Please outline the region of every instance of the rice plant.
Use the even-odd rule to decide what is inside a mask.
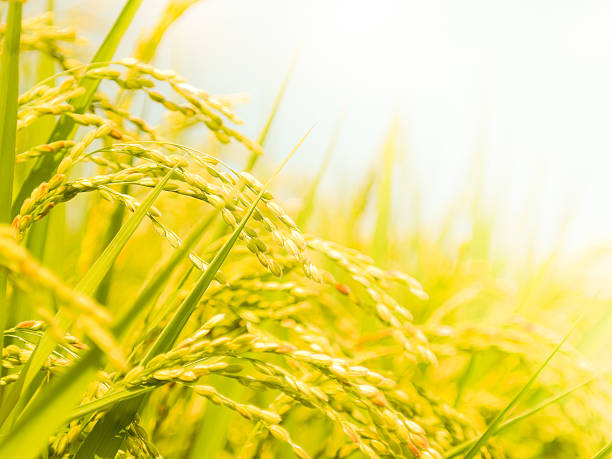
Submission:
[[[31,1],[44,15],[23,15],[23,1],[9,1],[2,10],[0,94],[0,342],[3,351],[0,378],[0,457],[44,458],[360,457],[453,458],[603,457],[609,451],[612,392],[604,374],[583,356],[609,306],[581,290],[573,272],[555,273],[552,264],[529,270],[516,292],[506,289],[486,247],[490,232],[482,215],[474,217],[474,239],[458,247],[452,243],[453,215],[442,229],[411,228],[395,236],[390,220],[393,171],[398,157],[398,126],[392,128],[379,165],[368,172],[362,188],[336,202],[315,199],[325,163],[307,191],[301,209],[286,210],[268,188],[308,136],[307,132],[274,173],[255,178],[254,166],[263,162],[266,140],[292,71],[288,75],[256,140],[244,136],[235,108],[239,97],[211,95],[176,72],[151,65],[164,32],[198,0],[170,0],[158,23],[140,36],[132,56],[116,56],[116,50],[143,1],[128,0],[90,62],[80,60],[80,30],[54,25],[53,2]],[[230,144],[241,151],[244,168],[231,167],[224,146]],[[564,315],[555,328],[569,333],[565,337],[539,325],[562,309]],[[372,204],[376,209],[374,234],[358,231]],[[135,100],[146,100],[146,115],[136,115]],[[539,305],[532,311],[519,311],[525,303]],[[581,306],[589,305],[588,314],[579,321]]]

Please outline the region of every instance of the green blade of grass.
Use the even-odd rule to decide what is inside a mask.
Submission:
[[[144,365],[157,355],[170,349],[181,332],[189,318],[230,252],[271,182],[312,131],[312,127],[297,144],[268,180],[250,206],[231,236],[217,252],[207,268],[177,310],[146,354],[140,364]],[[144,396],[114,406],[102,419],[98,421],[77,452],[75,459],[84,459],[92,457],[114,457],[124,438],[120,433],[131,422],[144,401]]]
[[[93,293],[99,283],[104,277],[107,271],[129,239],[133,234],[163,189],[175,170],[175,165],[149,194],[145,200],[123,226],[109,245],[88,271],[75,289],[89,296]],[[28,362],[22,371],[18,380],[0,408],[0,422],[4,422],[17,402],[21,398],[21,408],[30,397],[21,397],[22,391],[26,396],[34,392],[29,388],[55,346],[56,342],[52,335],[48,332],[43,335]],[[71,321],[60,312],[57,319],[61,328],[66,330],[70,325]]]
[[[292,76],[299,57],[299,50],[296,51],[286,75],[276,96],[272,107],[265,124],[257,140],[258,144],[263,147],[266,141],[269,131],[285,93]],[[261,155],[253,152],[250,156],[245,167],[245,171],[248,172],[252,171],[257,161]],[[224,222],[219,222],[214,233],[214,238],[218,238],[227,233],[226,232],[227,228]]]
[[[180,301],[178,300],[182,290],[196,268],[192,263],[178,280],[167,299],[164,300],[160,308],[155,313],[153,317],[149,316],[145,322],[148,332],[143,335],[138,335],[139,341],[132,346],[132,352],[129,357],[129,361],[133,361],[136,353],[140,350],[139,345],[151,338],[156,331],[160,329],[164,318],[168,317],[173,310],[180,305]],[[126,333],[126,337],[130,337],[130,334]]]
[[[8,8],[7,21],[0,66],[0,224],[11,222],[11,205],[15,165],[15,154],[16,132],[19,85],[19,59],[21,28],[22,4],[18,2],[11,2]],[[9,314],[9,308],[6,272],[0,272],[0,348],[4,348],[4,337],[3,332],[6,327]],[[0,367],[0,376],[4,374],[4,369]],[[4,391],[0,391],[1,396]]]
[[[553,357],[556,355],[578,324],[580,318],[555,348],[522,388],[503,410],[498,414],[485,431],[477,440],[468,451],[464,457],[464,459],[472,459],[488,441],[490,437],[494,434],[505,417],[516,405],[533,384],[539,375],[545,368]]]
[[[98,421],[92,430],[87,436],[75,454],[74,459],[87,459],[92,457],[103,458],[114,458],[123,441],[125,429],[133,420],[136,414],[146,397],[146,393],[136,397],[130,397],[113,405],[103,418]]]
[[[77,286],[77,290],[88,295],[92,295],[101,281],[116,259],[120,252],[136,230],[156,200],[175,171],[177,166],[174,166],[163,178],[149,194],[125,223],[120,230],[98,258]]]
[[[47,244],[47,236],[50,222],[50,218],[44,218],[31,227],[27,235],[26,246],[29,252],[36,258],[42,262],[44,259],[45,251]],[[30,312],[28,309],[27,302],[24,301],[23,294],[21,294],[16,297],[12,307],[14,316],[7,325],[12,325],[18,323],[19,320],[25,320],[25,315]]]
[[[358,191],[353,198],[353,200],[350,204],[350,211],[347,220],[347,233],[346,235],[349,245],[357,245],[358,234],[357,227],[358,229],[359,222],[365,211],[372,194],[371,192],[376,178],[376,171],[374,167],[371,167],[367,176],[360,186]]]
[[[263,146],[265,142],[273,121],[275,119],[278,109],[283,98],[298,61],[299,53],[297,50],[294,55],[286,75],[276,96],[272,107],[265,124],[259,136],[257,141],[259,145]],[[253,152],[250,156],[245,167],[245,172],[250,172],[255,165],[260,155]]]
[[[114,331],[117,337],[121,338],[127,330],[130,325],[134,323],[139,314],[143,311],[146,306],[160,291],[170,277],[171,274],[187,254],[196,244],[204,232],[210,225],[216,215],[214,213],[193,228],[179,249],[173,252],[170,258],[161,266],[155,272],[142,288],[136,299],[125,310],[118,321]]]
[[[109,225],[105,234],[104,241],[102,247],[104,247],[110,243],[121,227],[126,211],[125,207],[119,204],[117,204],[113,210],[109,220]],[[99,304],[107,304],[113,278],[113,269],[111,267],[101,282],[96,290],[94,297]],[[129,194],[129,185],[123,185],[119,191],[122,194]]]
[[[131,22],[143,0],[127,0],[121,12],[90,63],[110,61],[114,54],[124,34]],[[43,155],[35,163],[23,183],[16,198],[13,202],[12,211],[12,216],[17,215],[22,203],[30,194],[33,189],[41,183],[49,179],[61,159],[53,157],[53,155]],[[90,105],[100,82],[98,79],[88,79],[79,83],[85,88],[85,93],[72,102],[76,113],[84,113]],[[70,117],[62,116],[55,126],[49,140],[51,142],[70,139],[75,129],[75,121]]]
[[[326,171],[339,139],[344,117],[341,117],[338,121],[327,148],[324,159],[310,188],[305,198],[304,203],[296,221],[297,224],[300,229],[305,230],[308,223],[313,213],[315,206],[315,200],[318,188],[323,176]]]
[[[22,3],[12,1],[9,5],[6,29],[0,65],[0,175],[0,223],[10,223],[11,219],[10,210],[11,206],[15,160],[16,127],[17,121],[17,103],[19,91],[19,52],[21,29]]]
[[[499,426],[494,433],[496,435],[504,431],[510,427],[526,419],[547,407],[562,400],[578,390],[592,383],[598,377],[596,376],[582,383],[577,385],[558,395],[543,401],[532,408],[527,410],[524,412],[511,418],[499,425]],[[453,458],[463,453],[475,444],[477,440],[473,439],[462,443],[445,453],[444,458],[449,459]]]
[[[159,386],[149,386],[136,389],[123,389],[107,394],[100,398],[84,404],[78,407],[74,408],[64,422],[68,422],[107,409],[111,408],[121,402],[123,402],[146,394],[157,388]]]
[[[41,117],[26,129],[25,135],[28,146],[34,146],[44,144],[48,138],[54,127],[54,119],[51,117]],[[39,234],[46,234],[50,219],[48,217],[31,228],[26,245],[30,253],[36,258],[41,261],[45,261],[45,240]],[[55,84],[55,62],[53,58],[46,54],[41,54],[39,59],[37,70],[37,81],[45,81],[50,85]],[[8,323],[16,323],[22,320],[26,320],[26,315],[31,311],[23,311],[25,304],[17,304],[13,307],[16,315],[15,320]],[[53,2],[49,0],[46,8],[49,13],[53,13]],[[63,237],[63,233],[56,233],[55,239],[59,239]],[[64,242],[55,240],[50,246],[54,244]],[[51,18],[49,18],[48,24],[52,24]],[[59,213],[55,208],[53,214]],[[18,317],[20,313],[23,317]]]
[[[289,69],[277,94],[271,110],[257,140],[258,144],[263,147],[266,141],[272,123],[276,116],[279,107],[297,62],[298,52],[297,50],[290,65]],[[257,153],[253,152],[248,159],[245,168],[245,172],[251,172],[255,166],[257,161],[261,155]],[[225,234],[227,230],[227,227],[223,221],[220,221],[217,226],[213,234],[215,239],[219,238]]]
[[[610,442],[600,450],[594,455],[593,455],[592,459],[602,459],[609,456],[612,452],[612,442]]]
[[[383,160],[381,163],[381,174],[379,178],[378,205],[378,209],[375,230],[373,239],[372,252],[373,258],[381,265],[386,264],[389,246],[389,232],[391,216],[392,182],[395,160],[397,149],[397,140],[399,125],[398,119],[396,119],[389,134],[383,153]]]
[[[134,50],[134,57],[142,62],[147,63],[151,62],[155,56],[158,48],[164,36],[166,36],[166,31],[178,20],[182,17],[187,10],[203,0],[185,0],[178,2],[174,0],[170,0],[166,2],[166,7],[163,11],[157,23],[151,30],[140,37]]]
[[[470,357],[470,358],[461,376],[458,381],[457,386],[457,393],[452,407],[456,408],[459,406],[468,382],[472,374],[477,356],[474,352]]]
[[[226,432],[232,421],[235,420],[235,413],[225,407],[220,406],[213,403],[207,403],[206,407],[198,428],[198,434],[195,439],[189,458],[194,459],[213,457],[219,457],[219,453],[223,450],[227,442],[227,437]],[[217,374],[207,383],[212,385],[223,384],[224,393],[229,397],[235,399],[239,398],[243,393],[245,388],[235,381],[229,380],[225,380]]]
[[[0,446],[0,457],[17,457],[25,459],[36,458],[46,443],[48,438],[61,427],[65,413],[76,405],[96,372],[95,368],[87,369],[82,367],[85,361],[79,360],[75,365],[71,366],[63,376],[54,382],[34,400],[31,406],[23,414],[10,432],[4,438]]]

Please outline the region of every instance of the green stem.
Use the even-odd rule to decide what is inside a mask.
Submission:
[[[10,213],[15,163],[16,126],[17,118],[17,102],[19,90],[19,51],[21,27],[22,3],[12,1],[9,5],[5,38],[1,59],[0,88],[0,200],[0,223],[10,223],[11,217]]]
[[[22,2],[11,2],[8,8],[7,23],[0,66],[0,224],[11,222],[11,205],[15,163],[16,128],[19,87],[19,55],[21,30]],[[4,336],[3,331],[6,327],[7,318],[9,309],[7,294],[7,274],[3,271],[0,275],[0,349],[4,344]],[[0,367],[0,377],[4,371]]]

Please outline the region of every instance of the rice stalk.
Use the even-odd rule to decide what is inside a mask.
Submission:
[[[6,33],[0,61],[0,224],[8,223],[11,217],[10,210],[13,191],[13,184],[15,165],[15,159],[17,100],[19,92],[19,65],[22,7],[21,2],[11,2],[8,7]],[[0,272],[0,347],[4,346],[3,331],[6,327],[10,314],[10,306],[7,296],[7,280],[5,272]],[[0,376],[4,375],[4,370],[0,367]]]

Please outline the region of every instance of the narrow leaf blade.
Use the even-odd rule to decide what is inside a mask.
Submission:
[[[557,354],[577,325],[579,321],[577,321],[570,331],[569,331],[541,365],[517,394],[508,404],[496,417],[491,423],[486,430],[478,439],[474,445],[469,449],[465,456],[465,459],[472,459],[488,441],[490,437],[494,434],[505,417],[516,405],[533,384],[539,375],[545,368],[553,357]]]

